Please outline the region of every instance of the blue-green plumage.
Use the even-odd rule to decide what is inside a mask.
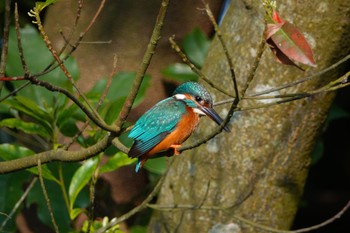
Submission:
[[[181,119],[183,114],[186,114],[186,106],[184,102],[178,101],[172,97],[171,97],[157,103],[154,107],[149,110],[143,115],[139,119],[129,134],[129,137],[135,140],[133,147],[129,150],[129,156],[133,158],[138,157],[146,153],[159,143],[169,134],[174,130],[177,124]]]
[[[178,87],[174,92],[172,97],[162,100],[144,114],[135,124],[129,135],[130,138],[134,139],[134,143],[129,151],[128,155],[133,158],[138,158],[138,162],[136,166],[136,173],[141,168],[150,155],[172,148],[174,148],[174,153],[177,153],[175,147],[182,143],[193,131],[197,124],[199,119],[199,115],[207,115],[219,125],[223,121],[212,108],[212,99],[208,91],[202,86],[194,82],[186,82]],[[229,128],[225,127],[223,128],[229,132]]]

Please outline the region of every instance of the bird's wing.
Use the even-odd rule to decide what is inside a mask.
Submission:
[[[132,130],[130,132],[128,136],[135,140],[134,143],[129,152],[129,157],[138,157],[148,152],[165,138],[169,134],[176,128],[177,123],[181,120],[182,116],[186,111],[186,106],[182,101],[178,101],[171,97],[158,103],[144,114],[136,123]]]

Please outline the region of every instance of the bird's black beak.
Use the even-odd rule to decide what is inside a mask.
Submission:
[[[219,125],[223,122],[223,120],[216,112],[213,108],[201,106],[201,110],[211,119]],[[231,132],[229,128],[226,125],[223,129],[227,132]]]

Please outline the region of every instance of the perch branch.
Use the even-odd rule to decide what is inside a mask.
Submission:
[[[30,156],[12,160],[8,161],[4,161],[0,162],[0,174],[8,173],[33,167],[37,165],[39,160],[43,164],[55,161],[72,162],[81,161],[89,158],[94,156],[103,151],[109,146],[111,141],[110,136],[105,136],[104,138],[92,146],[87,148],[82,149],[78,151],[68,151],[61,149],[47,151]]]

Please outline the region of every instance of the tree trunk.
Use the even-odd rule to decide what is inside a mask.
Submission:
[[[149,228],[150,232],[260,232],[263,231],[238,221],[236,215],[254,222],[278,229],[289,229],[292,225],[303,190],[309,167],[311,154],[319,131],[327,115],[334,93],[316,95],[300,100],[265,108],[236,112],[230,122],[231,134],[223,133],[207,143],[176,158],[168,174],[161,190],[157,205],[162,206],[179,206],[171,210],[156,210]],[[300,3],[293,1],[277,2],[277,9],[282,17],[297,26],[304,34],[314,50],[317,68],[309,68],[304,72],[293,66],[282,65],[276,62],[270,49],[266,48],[255,76],[248,89],[247,95],[299,80],[329,66],[349,53],[349,18],[350,1],[304,1]],[[246,85],[246,80],[253,65],[263,30],[263,10],[260,1],[242,1],[231,1],[231,5],[221,29],[229,50],[233,57],[233,62],[240,89]],[[226,87],[233,93],[232,83],[228,66],[222,48],[216,38],[213,43],[203,70],[207,77],[221,87]],[[336,69],[301,85],[294,86],[275,94],[295,93],[312,90],[339,76],[341,69]],[[198,133],[191,138],[190,143],[201,138],[212,130],[214,124],[203,118]],[[261,101],[242,100],[240,107],[257,106],[267,102]],[[212,89],[211,93],[216,101],[228,98]],[[216,109],[222,116],[229,111],[227,106]],[[183,209],[184,205],[188,207],[202,206],[200,210]]]

